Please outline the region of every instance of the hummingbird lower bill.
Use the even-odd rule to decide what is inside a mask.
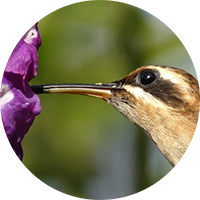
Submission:
[[[133,123],[137,125],[150,137],[161,152],[173,167],[178,163],[187,149],[193,137],[197,124],[199,113],[200,101],[200,97],[198,81],[190,74],[183,70],[177,68],[166,66],[159,66],[151,65],[138,68],[123,78],[116,81],[104,84],[100,83],[92,84],[52,84],[36,85],[32,86],[32,90],[37,94],[44,93],[66,93],[86,95],[102,99],[110,104],[125,116]]]

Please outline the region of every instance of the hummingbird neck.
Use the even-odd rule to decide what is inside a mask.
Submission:
[[[133,104],[129,103],[135,101],[128,101],[124,100],[119,103],[119,97],[121,100],[121,96],[116,97],[108,101],[110,104],[118,110],[132,122],[142,128],[153,141],[161,152],[171,164],[173,167],[177,164],[187,149],[192,139],[193,135],[195,131],[197,122],[195,120],[193,121],[177,112],[173,109],[170,109],[170,107],[162,106],[161,107],[162,103],[158,104],[158,106],[152,105],[145,105],[137,103]]]

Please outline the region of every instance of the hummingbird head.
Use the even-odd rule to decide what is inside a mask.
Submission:
[[[197,80],[190,74],[182,70],[175,68],[163,66],[145,66],[135,70],[125,77],[115,82],[116,86],[111,89],[113,96],[107,101],[124,115],[132,122],[142,128],[154,142],[163,154],[173,166],[180,160],[190,143],[196,128],[198,118],[200,102],[199,88]]]

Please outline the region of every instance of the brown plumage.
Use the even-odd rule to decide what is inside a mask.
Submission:
[[[183,70],[166,66],[145,66],[135,70],[125,77],[117,81],[111,83],[105,84],[100,83],[91,85],[77,84],[57,84],[33,86],[33,90],[37,93],[66,93],[81,94],[100,98],[106,101],[124,115],[132,122],[142,128],[153,141],[170,163],[175,166],[182,157],[189,145],[191,141],[196,128],[199,112],[200,102],[200,98],[198,81],[190,74]]]

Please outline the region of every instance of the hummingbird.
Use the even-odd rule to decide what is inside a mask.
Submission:
[[[37,94],[46,93],[66,93],[86,95],[98,98],[107,102],[125,116],[134,124],[140,127],[150,138],[173,167],[179,162],[187,149],[192,139],[197,125],[200,103],[200,97],[198,81],[190,74],[183,70],[174,67],[154,65],[149,65],[138,68],[119,80],[103,84],[104,83],[88,84],[51,84],[35,85],[31,86],[33,91]]]

